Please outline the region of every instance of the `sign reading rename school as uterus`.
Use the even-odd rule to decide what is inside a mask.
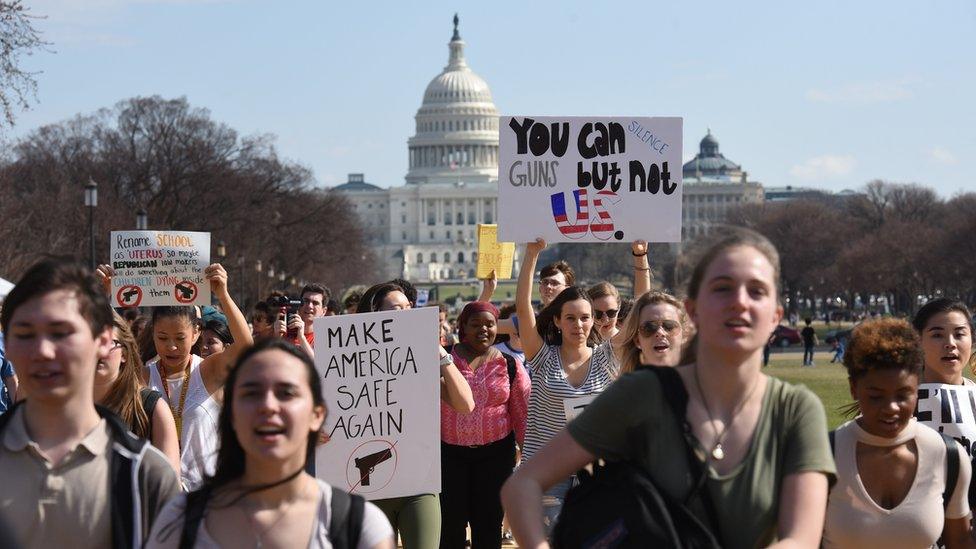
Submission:
[[[417,309],[325,317],[315,319],[315,365],[322,382],[328,416],[323,429],[329,440],[318,448],[316,454],[316,475],[332,485],[371,499],[379,499],[440,492],[440,375],[436,308]]]
[[[641,239],[653,242],[677,242],[681,240],[682,172],[682,119],[678,117],[514,117],[500,117],[498,192],[498,238],[505,241],[530,242],[541,236],[550,242],[630,242]]]
[[[210,233],[187,231],[113,231],[110,236],[111,242],[110,250],[111,264],[115,272],[112,281],[112,294],[113,306],[120,307],[202,305],[209,305],[211,301],[211,288],[204,272],[210,261]]]

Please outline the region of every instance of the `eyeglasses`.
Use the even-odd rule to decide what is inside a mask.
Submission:
[[[605,318],[612,319],[617,317],[619,310],[617,309],[610,309],[606,311],[595,309],[594,312],[594,316],[596,320],[601,321]]]
[[[113,351],[117,349],[121,349],[123,347],[123,343],[119,340],[117,339],[113,339],[112,342],[113,344],[110,350]]]
[[[661,321],[645,321],[639,326],[639,334],[645,337],[650,337],[655,334],[663,327],[666,333],[670,334],[675,332],[679,329],[680,325],[678,322],[671,320],[665,320]]]
[[[549,279],[541,279],[539,283],[540,287],[554,287],[565,286],[565,284],[557,280]]]

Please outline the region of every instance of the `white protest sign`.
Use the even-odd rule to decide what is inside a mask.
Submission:
[[[112,298],[114,307],[209,305],[211,301],[211,288],[203,272],[210,263],[210,233],[183,231],[112,231],[111,236],[110,258],[115,274],[112,280]]]
[[[314,320],[315,364],[322,381],[328,413],[324,430],[330,439],[316,451],[316,475],[332,485],[371,499],[379,499],[440,492],[440,376],[438,344],[438,309],[427,308],[325,317]]]
[[[681,238],[682,181],[682,119],[678,117],[500,117],[498,225],[498,240],[527,243],[541,236],[550,242],[630,242],[641,239],[653,242],[679,242]]]
[[[566,421],[568,422],[574,419],[583,412],[583,411],[600,393],[576,397],[572,397],[564,399],[564,410]]]
[[[972,458],[976,441],[976,393],[973,386],[924,383],[919,386],[917,407],[915,415],[919,422],[955,438],[966,450]]]

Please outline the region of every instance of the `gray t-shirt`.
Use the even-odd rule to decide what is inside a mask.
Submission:
[[[146,549],[175,549],[179,547],[180,537],[186,504],[186,494],[181,494],[168,504],[157,519],[151,535],[146,545]],[[393,536],[393,530],[385,515],[372,503],[366,502],[359,542],[357,549],[368,549]],[[312,534],[308,544],[308,549],[333,549],[328,539],[331,511],[332,489],[330,485],[317,478],[321,497]],[[220,544],[211,537],[206,528],[206,520],[201,520],[195,545],[196,549],[221,549]]]

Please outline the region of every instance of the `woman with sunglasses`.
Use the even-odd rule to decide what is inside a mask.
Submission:
[[[694,329],[681,302],[669,294],[657,291],[644,293],[638,300],[623,325],[618,338],[622,343],[616,348],[620,362],[620,375],[634,371],[642,365],[659,366],[677,366],[680,362],[682,351],[691,339]]]
[[[135,339],[127,322],[113,311],[113,347],[108,356],[97,362],[94,385],[94,399],[96,403],[107,408],[119,416],[134,434],[150,441],[152,445],[164,453],[176,472],[180,473],[180,459],[179,444],[174,418],[170,409],[160,398],[160,393],[144,386],[140,378],[143,366]]]

